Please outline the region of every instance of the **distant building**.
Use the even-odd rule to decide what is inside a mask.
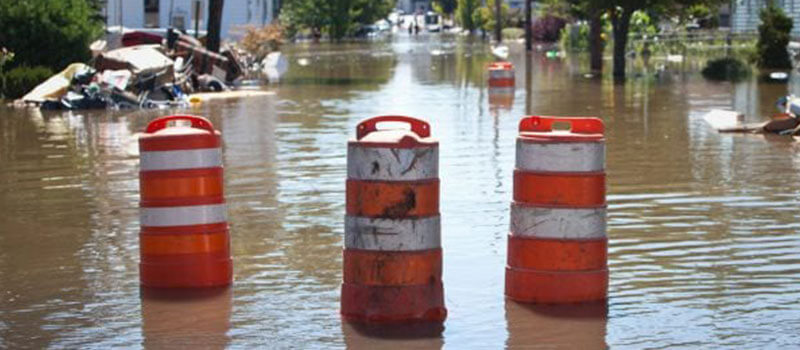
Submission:
[[[735,33],[751,32],[756,31],[760,22],[759,15],[760,9],[766,6],[767,0],[733,0],[730,12],[731,31]],[[793,19],[794,25],[792,32],[792,36],[796,37],[800,37],[800,6],[800,0],[776,0],[776,3],[783,8],[787,15]]]
[[[208,0],[106,0],[104,14],[107,26],[116,26],[121,25],[132,28],[163,28],[174,27],[184,29],[195,29],[195,14],[193,10],[193,5],[199,5],[199,30],[205,30],[207,25],[208,11]],[[224,4],[221,28],[222,38],[229,37],[232,27],[242,25],[266,25],[273,21],[280,7],[280,0],[226,0]]]
[[[398,0],[397,3],[396,8],[402,10],[407,14],[418,13],[424,13],[428,11],[432,11],[431,0]]]
[[[507,3],[511,9],[524,9],[525,0],[505,0],[505,3]]]

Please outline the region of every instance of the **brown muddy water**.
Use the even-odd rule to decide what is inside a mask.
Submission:
[[[135,134],[153,118],[171,112],[47,112],[0,109],[0,348],[343,348],[667,348],[791,348],[800,346],[800,147],[792,138],[718,134],[705,125],[701,114],[712,108],[738,108],[754,122],[773,112],[773,100],[788,92],[800,92],[800,83],[767,84],[752,80],[735,84],[706,83],[697,72],[698,64],[665,65],[654,59],[644,75],[635,72],[624,86],[584,77],[585,60],[547,60],[541,52],[528,59],[515,47],[511,59],[517,67],[517,88],[510,106],[490,104],[482,68],[489,59],[487,47],[424,37],[415,41],[290,48],[291,70],[282,85],[268,88],[277,94],[263,98],[210,103],[185,112],[208,116],[222,132],[235,276],[233,288],[210,297],[181,301],[148,298],[140,293],[138,278],[138,160]],[[346,142],[360,119],[390,112],[428,118],[440,143],[441,200],[445,298],[450,313],[440,336],[417,338],[407,334],[378,335],[342,324],[338,313],[343,229]],[[608,304],[563,307],[529,307],[506,301],[502,295],[517,121],[526,113],[545,115],[597,115],[607,122],[610,286]]]

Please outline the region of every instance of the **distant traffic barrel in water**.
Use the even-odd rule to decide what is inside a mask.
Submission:
[[[211,287],[229,285],[232,281],[232,262],[230,258],[229,236],[223,187],[223,173],[220,134],[207,119],[193,116],[170,116],[156,119],[150,123],[139,140],[140,160],[140,225],[140,281],[144,287],[173,288]],[[169,125],[174,122],[189,122],[189,126]]]
[[[599,118],[565,118],[532,116],[521,119],[516,149],[516,168],[514,172],[513,198],[507,260],[505,293],[508,298],[521,302],[544,303],[565,303],[601,300],[606,299],[608,282],[605,183],[605,152],[604,125]],[[568,126],[570,130],[553,130],[559,124]]]
[[[345,236],[343,259],[343,281],[341,294],[341,313],[345,321],[367,323],[418,322],[442,322],[446,316],[443,293],[441,235],[439,207],[438,142],[430,138],[430,125],[426,122],[415,118],[400,116],[382,116],[365,120],[358,124],[355,139],[348,142],[347,161]],[[407,123],[411,128],[377,128],[390,123]]]
[[[488,95],[490,107],[494,109],[511,109],[513,105],[515,87],[514,66],[509,62],[495,62],[490,64],[488,68],[489,76],[489,82]]]
[[[515,76],[513,64],[509,62],[493,62],[488,66],[489,80],[489,88],[513,88],[515,84]]]

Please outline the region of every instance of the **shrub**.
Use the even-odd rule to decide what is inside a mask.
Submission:
[[[573,52],[584,51],[589,50],[589,26],[585,23],[567,24],[560,32],[560,46],[564,51]]]
[[[790,38],[790,33],[793,26],[792,19],[785,15],[782,9],[776,5],[774,0],[769,2],[768,6],[761,10],[760,15],[761,23],[758,28],[759,38],[757,45],[758,55],[758,66],[762,68],[775,69],[789,69],[792,67],[787,48]]]
[[[283,36],[283,28],[278,24],[272,24],[262,27],[258,27],[250,26],[246,27],[246,31],[244,36],[239,43],[244,49],[258,60],[262,59],[272,52],[279,50],[284,41]]]
[[[84,62],[91,58],[89,44],[102,33],[102,22],[98,21],[95,11],[87,0],[18,0],[10,1],[2,0],[0,4],[0,43],[16,54],[16,58],[12,65],[46,66],[58,71],[72,62]]]
[[[21,66],[10,70],[4,76],[5,84],[2,94],[7,98],[15,99],[23,96],[35,87],[53,75],[53,72],[49,68],[40,66],[34,67]]]
[[[550,15],[546,15],[539,18],[532,24],[532,36],[534,41],[551,43],[558,41],[562,30],[566,25],[566,19]]]
[[[516,40],[524,37],[525,33],[524,29],[511,27],[512,28],[503,28],[502,31],[502,36],[504,40]]]
[[[749,66],[740,60],[732,57],[725,57],[727,58],[716,59],[708,61],[705,68],[702,71],[702,75],[709,80],[724,81],[738,81],[748,77],[750,75],[751,71]]]

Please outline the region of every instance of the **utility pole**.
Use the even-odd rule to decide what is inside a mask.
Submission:
[[[503,41],[502,40],[502,17],[501,8],[502,0],[495,0],[495,9],[496,13],[495,20],[496,18],[495,25],[495,39],[498,44]]]
[[[221,36],[221,22],[224,4],[224,0],[210,0],[208,3],[207,40],[206,47],[209,51],[215,52],[219,52]]]
[[[525,12],[525,44],[527,52],[532,50],[532,25],[531,4],[531,0],[525,0],[524,10]]]
[[[201,8],[201,2],[196,0],[194,2],[193,0],[194,17],[194,21],[195,39],[199,38],[199,27]]]

